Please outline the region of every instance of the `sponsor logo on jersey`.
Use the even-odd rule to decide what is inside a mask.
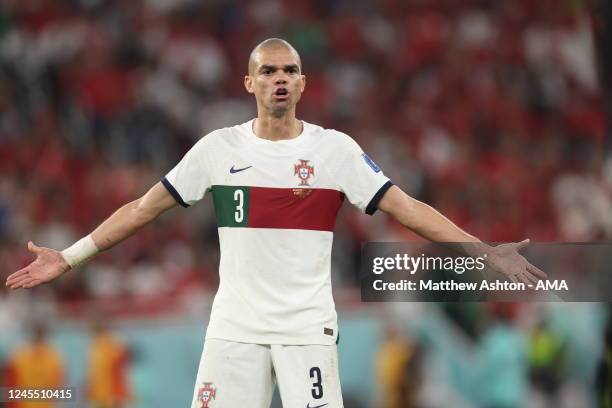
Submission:
[[[234,166],[233,164],[229,171],[230,171],[231,175],[232,174],[246,170],[252,167],[252,165],[250,166],[245,167],[237,169],[234,168]]]
[[[202,403],[201,408],[208,408],[211,401],[216,398],[216,389],[211,382],[205,382],[198,392],[198,401]]]
[[[308,182],[310,177],[314,175],[314,167],[308,164],[310,160],[299,159],[299,163],[294,166],[294,175],[297,175],[300,181],[300,186],[309,186]]]
[[[362,153],[362,157],[368,166],[372,168],[373,171],[377,173],[381,171],[380,167],[365,153]]]

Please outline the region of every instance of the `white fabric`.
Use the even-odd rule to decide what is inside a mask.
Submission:
[[[211,408],[240,408],[244,407],[255,408],[269,408],[275,385],[275,379],[272,366],[270,346],[256,344],[240,343],[214,339],[208,339],[205,343],[194,388],[191,408],[200,408],[204,406]],[[204,394],[208,390],[208,395]],[[209,394],[213,392],[214,396]]]
[[[276,383],[278,384],[282,402],[284,407],[315,407],[324,405],[327,407],[342,408],[343,404],[339,379],[337,347],[333,345],[328,346],[318,345],[299,346],[265,345],[242,343],[213,339],[207,339],[205,345],[199,367],[193,395],[191,408],[200,408],[204,405],[210,408],[220,407],[225,408],[269,408]]]
[[[219,232],[221,255],[219,271],[220,285],[213,306],[206,339],[222,339],[248,343],[293,345],[308,344],[335,344],[337,336],[337,318],[331,290],[331,251],[333,235],[331,231],[289,229],[220,227]],[[388,179],[373,163],[368,164],[359,146],[348,135],[304,122],[304,130],[297,138],[275,142],[259,138],[252,131],[253,121],[241,125],[217,130],[203,137],[167,175],[165,180],[184,203],[191,205],[202,199],[210,188],[217,185],[286,188],[330,189],[345,194],[349,201],[363,211]],[[314,169],[306,187],[300,185],[300,179],[295,173],[295,166],[305,159]],[[246,169],[242,171],[231,173],[230,169]]]
[[[271,345],[273,366],[276,376],[282,402],[284,407],[308,407],[312,408],[321,406],[343,408],[343,402],[339,377],[337,345],[313,345],[297,346]]]
[[[60,252],[66,262],[73,268],[85,262],[96,255],[99,251],[92,238],[91,235],[87,235],[75,243],[71,246]]]

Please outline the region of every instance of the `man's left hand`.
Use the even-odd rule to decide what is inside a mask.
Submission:
[[[530,239],[526,239],[521,242],[502,244],[492,248],[491,252],[488,254],[487,263],[492,269],[505,275],[513,282],[517,283],[522,282],[528,285],[536,284],[539,280],[547,277],[547,274],[532,264],[523,256],[518,251],[525,247],[530,243]]]

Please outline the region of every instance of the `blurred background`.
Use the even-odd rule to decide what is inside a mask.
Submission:
[[[472,234],[489,241],[598,241],[612,239],[612,155],[610,151],[612,6],[609,1],[563,0],[262,0],[256,1],[184,0],[3,0],[0,4],[0,279],[31,262],[27,241],[61,250],[88,233],[122,204],[136,198],[167,173],[195,141],[213,129],[243,122],[255,116],[255,103],[242,86],[249,52],[260,40],[274,36],[285,38],[300,51],[308,84],[298,108],[299,118],[351,134],[396,184],[415,197],[434,206]],[[340,319],[340,367],[346,408],[479,407],[611,407],[612,330],[607,304],[422,304],[411,303],[361,304],[357,269],[361,242],[419,240],[382,214],[367,218],[346,204],[337,222],[333,260],[334,292]],[[217,287],[218,242],[211,202],[207,199],[192,209],[175,209],[125,242],[50,285],[27,291],[0,290],[0,380],[4,386],[74,386],[82,392],[78,407],[188,407],[212,300]]]

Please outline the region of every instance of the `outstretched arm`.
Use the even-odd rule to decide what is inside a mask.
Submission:
[[[426,239],[435,242],[459,242],[464,243],[473,242],[477,243],[482,241],[464,231],[440,213],[430,206],[409,196],[396,186],[392,186],[385,194],[380,201],[378,205],[379,209],[393,217],[404,226]]]
[[[140,198],[127,204],[120,208],[112,215],[95,229],[91,235],[96,247],[101,251],[108,249],[129,237],[145,225],[154,220],[164,212],[178,204],[161,182],[158,182]]]
[[[157,183],[146,193],[140,198],[121,207],[93,231],[89,236],[84,238],[76,244],[85,248],[76,248],[77,256],[79,251],[90,252],[92,257],[96,253],[112,247],[132,235],[142,227],[155,219],[165,211],[173,207],[177,204],[175,200],[161,183]],[[75,253],[74,246],[62,252],[49,248],[39,247],[29,241],[28,249],[36,255],[36,259],[26,267],[14,273],[7,278],[6,285],[12,289],[22,288],[30,288],[49,281],[69,270],[74,263],[66,253]],[[83,256],[88,259],[91,256]]]
[[[396,186],[392,186],[385,194],[378,204],[378,208],[393,217],[404,226],[430,241],[437,242],[474,243],[474,245],[467,245],[463,248],[469,253],[476,251],[481,254],[485,252],[489,254],[487,263],[496,270],[506,275],[514,282],[522,281],[527,284],[538,282],[539,278],[546,278],[546,274],[528,262],[518,251],[529,243],[529,239],[516,243],[504,244],[492,247],[483,243],[477,238],[464,231],[429,205],[421,202],[409,196]]]

